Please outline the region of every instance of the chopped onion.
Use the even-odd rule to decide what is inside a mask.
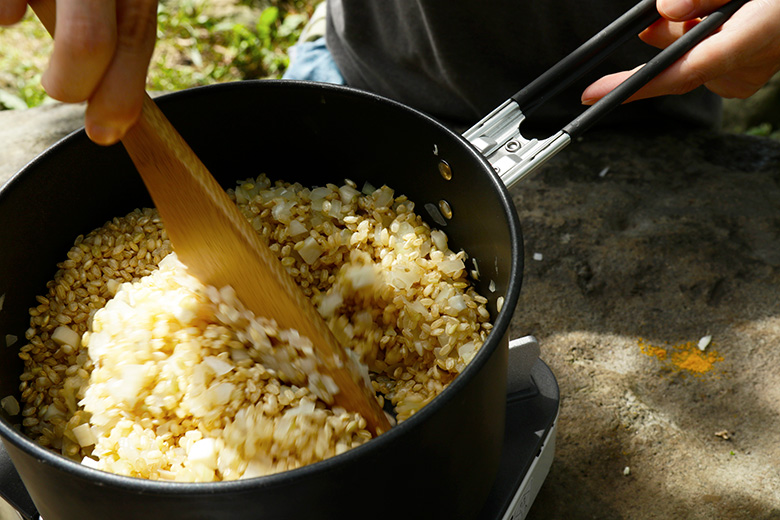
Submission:
[[[321,380],[324,385],[325,389],[329,392],[330,395],[334,395],[340,392],[340,388],[331,377],[327,375],[322,375]]]
[[[390,187],[384,186],[377,190],[372,194],[376,207],[387,207],[393,202],[394,198],[394,192]]]
[[[341,214],[342,204],[341,200],[336,199],[332,201],[327,211],[327,214],[332,217],[337,219],[341,218]]]
[[[250,200],[244,188],[244,185],[237,187],[234,191],[237,203],[242,204],[246,203]]]
[[[413,240],[416,236],[414,232],[414,227],[407,222],[401,222],[398,226],[396,232],[395,230],[396,235],[400,237],[405,240]]]
[[[15,335],[11,334],[6,334],[5,339],[6,347],[9,347],[16,343],[17,339],[19,338]]]
[[[458,347],[458,353],[459,357],[463,359],[465,363],[469,363],[476,353],[478,349],[477,345],[473,342],[468,342]]]
[[[350,204],[354,199],[360,195],[360,192],[354,188],[348,185],[345,185],[339,188],[340,197],[343,204]]]
[[[234,366],[231,364],[215,356],[208,356],[203,359],[204,363],[211,368],[217,377],[224,375],[233,370]]]
[[[83,465],[89,467],[93,469],[98,469],[99,463],[98,461],[90,457],[85,456],[81,461],[81,465]]]
[[[324,250],[313,237],[307,237],[298,251],[301,257],[307,264],[312,265],[322,254]]]
[[[301,400],[299,405],[294,407],[290,408],[284,412],[284,416],[291,417],[299,415],[310,414],[314,412],[316,407],[315,402],[310,400]]]
[[[340,307],[343,302],[343,296],[338,292],[332,292],[324,296],[321,301],[318,308],[320,315],[327,318],[332,317],[337,309]]]
[[[353,266],[347,269],[344,274],[346,279],[350,282],[354,290],[358,290],[365,287],[371,287],[377,279],[377,273],[375,269],[372,265],[365,265],[361,266]]]
[[[80,344],[81,338],[79,334],[68,327],[60,324],[54,331],[51,336],[52,340],[59,345],[66,344],[73,347],[78,347]]]
[[[18,415],[20,411],[20,407],[19,403],[15,397],[11,395],[9,395],[0,399],[0,405],[3,409],[7,413],[12,416]]]
[[[284,223],[290,222],[292,218],[291,210],[295,203],[291,201],[279,201],[273,208],[271,212],[272,216],[276,221]]]
[[[388,278],[389,282],[397,289],[408,289],[419,279],[416,273],[403,267],[397,266],[391,270]]]
[[[413,313],[423,317],[430,315],[428,311],[423,304],[416,300],[410,301],[407,306],[407,309]]]
[[[297,219],[290,220],[288,227],[288,232],[291,237],[295,237],[303,234],[308,232],[307,228]]]
[[[231,348],[230,351],[231,358],[234,362],[238,362],[246,360],[252,358],[247,351],[243,349]]]
[[[220,383],[210,388],[209,391],[213,402],[218,405],[223,405],[227,404],[230,400],[232,392],[235,388],[235,385],[231,383]]]
[[[447,237],[445,233],[439,230],[431,230],[431,238],[435,247],[442,251],[447,251],[448,249]]]
[[[56,417],[64,417],[63,412],[53,405],[49,405],[46,410],[43,416],[43,420],[49,421]]]
[[[261,477],[267,474],[269,470],[267,466],[259,461],[255,460],[249,461],[249,463],[241,478],[244,479]]]
[[[120,282],[114,279],[109,279],[106,283],[106,287],[108,291],[112,296],[115,295],[118,289],[121,284]]]
[[[331,194],[331,190],[326,187],[318,187],[311,190],[310,197],[311,200],[314,201],[326,198],[327,196]]]
[[[188,454],[188,458],[190,462],[204,465],[211,469],[216,469],[218,457],[216,441],[211,438],[205,438],[197,441],[190,446]]]
[[[146,383],[146,369],[144,365],[134,364],[127,364],[121,367],[121,374],[119,378],[108,382],[105,387],[113,397],[132,406],[137,402]]]
[[[451,276],[455,274],[459,271],[465,268],[463,261],[458,259],[451,260],[445,260],[441,261],[438,265],[439,270],[446,274]]]
[[[109,344],[109,335],[99,332],[94,332],[89,335],[88,348],[88,354],[91,359],[99,359],[104,355]]]
[[[449,298],[448,302],[450,306],[458,312],[465,310],[467,308],[466,303],[462,295],[459,294],[450,298]]]
[[[81,447],[93,446],[96,442],[96,438],[89,424],[85,423],[73,428],[72,431],[77,441]]]
[[[471,273],[473,279],[478,281],[480,278],[480,271],[477,259],[476,258],[472,258],[472,262],[474,266],[474,270]]]

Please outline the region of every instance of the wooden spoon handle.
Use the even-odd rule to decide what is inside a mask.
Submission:
[[[389,429],[389,422],[377,402],[373,391],[363,380],[355,363],[345,352],[310,301],[217,182],[152,100],[146,95],[141,118],[127,133],[122,141],[152,195],[178,257],[197,278],[215,287],[232,286],[241,302],[257,315],[273,318],[283,328],[295,329],[312,341],[323,375],[330,377],[340,390],[334,397],[336,404],[363,415],[374,434]]]
[[[280,327],[295,329],[313,343],[321,375],[329,377],[340,389],[333,397],[336,404],[350,411],[360,413],[366,420],[370,431],[378,434],[391,428],[388,419],[377,402],[373,389],[361,376],[356,363],[338,342],[312,304],[232,201],[150,97],[146,94],[140,119],[126,134],[122,141],[148,189],[165,224],[168,235],[179,258],[189,271],[203,282],[217,287],[232,286],[241,302],[257,315],[275,319]],[[54,0],[32,0],[30,4],[49,32],[53,35],[56,17]]]

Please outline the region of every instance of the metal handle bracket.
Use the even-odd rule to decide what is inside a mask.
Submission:
[[[508,189],[534,171],[571,142],[571,138],[568,133],[562,130],[545,139],[527,139],[520,133],[519,126],[526,118],[519,106],[514,100],[509,99],[462,135],[481,152],[489,161]]]
[[[662,51],[612,91],[573,120],[561,130],[546,139],[526,139],[520,132],[520,126],[530,113],[552,96],[592,69],[622,44],[659,18],[654,0],[641,0],[635,6],[519,92],[510,98],[462,135],[486,157],[508,188],[536,170],[608,112],[619,106],[633,94],[718,28],[734,13],[750,0],[733,0],[709,15],[671,45]]]

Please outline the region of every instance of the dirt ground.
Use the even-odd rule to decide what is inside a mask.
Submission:
[[[524,230],[527,262],[525,281],[515,319],[517,335],[534,334],[540,339],[543,357],[557,376],[562,396],[556,457],[549,476],[530,512],[529,519],[780,519],[780,293],[780,146],[768,140],[724,135],[644,135],[634,134],[591,134],[562,153],[539,175],[512,190]],[[703,352],[697,345],[704,336],[713,337]]]

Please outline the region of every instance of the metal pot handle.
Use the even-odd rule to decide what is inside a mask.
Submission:
[[[23,520],[40,520],[38,512],[19,475],[10,458],[3,442],[0,442],[0,499],[3,499],[17,511]]]
[[[489,161],[509,189],[538,168],[579,136],[599,119],[622,103],[719,27],[749,0],[733,0],[708,16],[683,36],[657,55],[629,78],[555,134],[545,139],[526,139],[520,132],[519,126],[533,110],[590,71],[620,46],[657,20],[656,0],[643,0],[509,99],[463,134]]]

